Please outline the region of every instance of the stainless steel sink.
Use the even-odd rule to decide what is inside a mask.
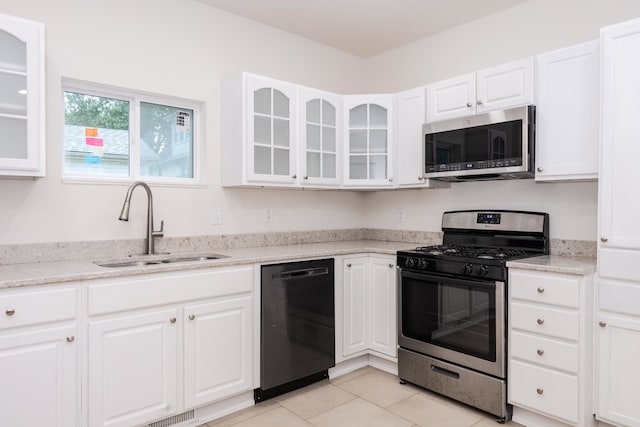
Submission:
[[[218,259],[227,257],[228,256],[217,254],[205,254],[203,255],[182,256],[174,255],[169,257],[140,260],[120,261],[104,263],[100,263],[96,262],[96,264],[102,267],[118,268],[129,267],[140,267],[152,265],[157,265],[175,263],[179,263],[200,262]]]

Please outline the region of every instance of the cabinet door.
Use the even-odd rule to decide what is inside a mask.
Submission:
[[[168,309],[149,313],[133,314],[113,319],[89,322],[88,398],[89,422],[91,426],[127,427],[146,423],[173,414],[177,408],[177,332],[178,322],[176,309]]]
[[[346,144],[344,185],[359,186],[391,187],[393,182],[392,167],[393,137],[393,95],[377,95],[365,96],[356,95],[344,97],[345,123],[346,132],[345,137]]]
[[[427,87],[427,121],[431,122],[467,116],[476,114],[476,105],[475,101],[476,87],[476,79],[475,72],[458,77],[445,80],[431,84]]]
[[[598,161],[600,94],[598,89],[600,76],[599,42],[595,41],[540,55],[536,60],[536,180],[596,179],[598,175]]]
[[[300,93],[301,143],[300,173],[302,177],[301,184],[306,185],[321,185],[338,186],[340,182],[340,175],[339,171],[341,146],[340,142],[342,129],[341,125],[342,119],[342,101],[339,95],[303,88]]]
[[[296,167],[296,139],[295,114],[297,107],[297,88],[293,85],[248,74],[246,78],[247,111],[248,145],[248,180],[256,182],[294,183],[297,177],[295,173]]]
[[[477,72],[477,89],[475,102],[477,114],[495,110],[509,108],[533,103],[533,58],[517,61],[483,70]]]
[[[397,125],[396,132],[397,174],[397,185],[421,185],[425,183],[423,172],[424,167],[422,126],[425,120],[426,87],[421,87],[396,94]]]
[[[638,354],[640,354],[640,318],[624,318],[603,314],[599,314],[598,319],[599,324],[596,333],[598,347],[597,360],[596,415],[598,419],[617,425],[633,426],[640,425],[640,407],[637,402],[640,394],[640,369],[638,369]]]
[[[370,332],[369,323],[369,310],[367,286],[368,274],[368,257],[360,257],[358,258],[346,258],[343,262],[343,355],[347,356],[360,351],[366,350],[369,345],[369,336]]]
[[[42,24],[10,16],[0,15],[0,85],[3,89],[0,95],[0,175],[44,176],[44,29]]]
[[[186,307],[184,312],[185,332],[184,374],[185,388],[185,409],[197,407],[253,388],[252,367],[253,359],[252,336],[252,296],[246,296],[226,299],[210,303]]]
[[[640,249],[640,198],[636,196],[640,181],[637,165],[640,154],[640,105],[638,101],[640,66],[640,19],[628,23],[603,29],[601,40],[602,68],[602,91],[603,95],[601,161],[599,196],[600,248],[625,248]],[[628,268],[640,265],[640,251],[625,258]],[[605,261],[599,255],[599,260],[603,269]]]
[[[0,390],[0,426],[49,426],[64,427],[78,425],[77,414],[77,403],[80,398],[78,391],[78,375],[76,330],[74,325],[43,329],[32,332],[18,333],[0,336],[0,376],[2,383]]]
[[[395,257],[372,257],[370,259],[370,279],[369,283],[371,306],[371,340],[370,349],[383,353],[392,357],[397,357],[397,352],[396,285],[396,278]]]

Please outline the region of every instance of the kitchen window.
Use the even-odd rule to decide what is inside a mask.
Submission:
[[[66,83],[63,85],[64,95],[64,179],[71,181],[112,181],[117,182],[141,179],[149,182],[175,184],[198,184],[198,124],[200,105],[196,102],[176,98],[152,95],[131,91],[84,84]]]

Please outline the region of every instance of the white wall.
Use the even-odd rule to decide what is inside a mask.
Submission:
[[[146,200],[143,191],[138,189],[134,195],[130,223],[124,223],[117,220],[127,186],[66,184],[61,181],[63,120],[61,78],[65,77],[203,101],[206,108],[206,187],[185,189],[153,187],[156,220],[165,219],[165,236],[205,235],[248,232],[346,228],[361,227],[365,195],[358,193],[221,189],[220,108],[220,80],[243,70],[320,88],[347,92],[363,60],[359,58],[221,11],[192,0],[120,0],[98,1],[74,0],[0,0],[2,13],[44,22],[46,34],[46,113],[47,177],[39,180],[0,179],[0,244],[133,238],[144,237]],[[223,214],[223,226],[211,226],[211,209],[221,206]],[[273,223],[264,223],[263,208],[273,208]]]
[[[146,208],[143,191],[134,196],[130,223],[121,223],[117,218],[127,185],[96,185],[66,184],[61,181],[62,123],[61,77],[66,77],[204,101],[206,108],[206,155],[207,187],[184,189],[156,187],[154,193],[156,220],[165,219],[165,236],[365,227],[439,231],[441,214],[444,210],[478,208],[530,209],[551,212],[551,231],[553,238],[595,239],[597,184],[536,184],[531,181],[456,184],[449,190],[411,190],[370,193],[322,191],[222,189],[220,185],[220,81],[236,72],[247,71],[340,93],[393,92],[568,45],[597,38],[600,26],[640,16],[640,2],[633,0],[532,0],[516,7],[365,60],[226,13],[191,0],[120,0],[98,1],[74,0],[0,0],[0,12],[43,22],[46,28],[47,177],[36,181],[0,179],[0,244],[133,238],[143,238]],[[211,226],[211,208],[222,207],[223,226]],[[406,221],[397,224],[390,210],[398,206],[406,210]],[[263,222],[263,208],[273,208],[273,223]]]

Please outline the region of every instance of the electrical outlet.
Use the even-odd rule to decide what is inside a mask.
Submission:
[[[394,213],[396,222],[400,223],[404,222],[405,216],[405,210],[402,208],[396,208]]]
[[[212,225],[221,225],[222,223],[222,215],[221,208],[213,208],[211,212],[212,216],[211,215]]]
[[[271,223],[273,220],[273,213],[271,208],[265,208],[264,211],[264,221],[268,223]]]

